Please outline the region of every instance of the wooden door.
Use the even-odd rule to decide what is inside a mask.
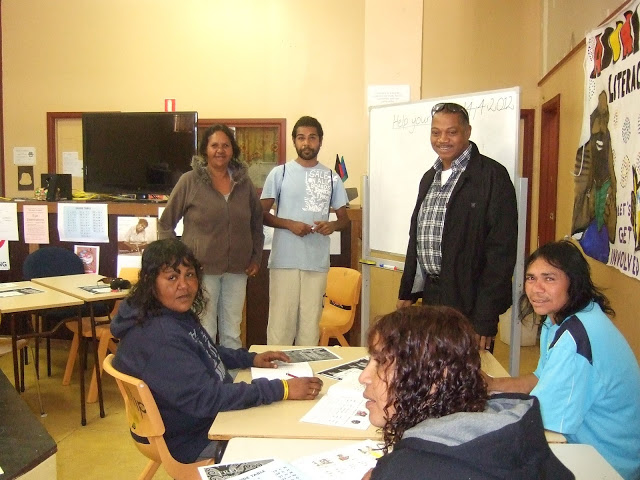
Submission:
[[[539,197],[538,238],[538,247],[556,239],[557,185],[559,142],[560,108],[560,94],[542,105],[541,124],[540,174]]]

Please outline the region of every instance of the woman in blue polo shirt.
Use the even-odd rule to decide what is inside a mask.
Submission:
[[[607,298],[591,281],[589,265],[578,248],[568,240],[546,244],[532,254],[527,261],[525,271],[525,293],[521,299],[521,312],[524,317],[532,312],[545,317],[540,340],[541,356],[535,373],[515,378],[487,378],[489,390],[531,393],[539,399],[545,428],[564,434],[570,443],[591,444],[626,479],[640,480],[640,369],[633,353],[625,339],[607,316],[615,314]]]

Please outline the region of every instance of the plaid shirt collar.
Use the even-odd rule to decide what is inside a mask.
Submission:
[[[452,163],[451,168],[454,174],[465,170],[467,166],[469,161],[472,148],[471,141],[468,146]],[[435,162],[433,166],[436,172],[442,172],[442,168],[443,164],[439,156]]]

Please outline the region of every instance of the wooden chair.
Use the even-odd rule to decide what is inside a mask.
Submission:
[[[323,311],[320,322],[320,338],[319,345],[327,346],[330,338],[337,338],[341,346],[349,346],[344,334],[350,330],[355,318],[356,308],[360,298],[362,277],[361,273],[355,269],[340,267],[331,267],[328,272],[326,294]]]
[[[161,464],[169,475],[176,480],[201,480],[197,467],[213,464],[214,460],[212,459],[190,464],[183,464],[174,459],[168,449],[163,436],[165,427],[152,393],[144,381],[120,372],[112,366],[114,355],[106,356],[103,366],[105,372],[114,377],[124,400],[128,424],[131,432],[137,436],[149,441],[148,445],[134,440],[134,442],[139,451],[150,460],[138,479],[143,480],[151,479]]]
[[[78,355],[80,339],[89,341],[92,337],[90,318],[82,318],[82,337],[79,336],[77,330],[77,322],[70,322],[66,323],[67,328],[74,333],[68,357],[62,382],[62,386],[69,386],[76,359]],[[110,331],[110,326],[106,324],[96,326],[96,336],[98,340],[98,357],[101,369],[108,350],[114,354],[117,348]],[[98,400],[97,381],[95,370],[92,370],[92,376],[87,396],[87,403],[94,403]],[[96,321],[109,321],[107,316],[102,318],[96,318]]]
[[[98,339],[98,355],[101,371],[102,373],[103,363],[108,351],[112,353],[116,352],[117,346],[111,333],[109,324],[96,325],[96,336]],[[65,325],[74,333],[63,378],[62,385],[66,386],[70,384],[70,380],[78,353],[80,338],[77,331],[77,322],[70,322]],[[129,280],[133,284],[137,283],[140,267],[122,267],[119,273],[119,277]],[[98,400],[97,381],[94,369],[87,395],[87,403],[94,403]],[[92,336],[89,318],[83,318],[83,326],[82,337],[89,340]],[[108,321],[116,315],[119,306],[122,300],[117,300],[113,309],[109,317],[105,317],[100,319],[96,318],[97,321]]]

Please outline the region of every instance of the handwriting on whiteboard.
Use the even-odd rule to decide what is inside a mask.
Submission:
[[[462,102],[469,114],[470,122],[478,116],[506,110],[514,110],[515,106],[515,98],[512,94],[507,96],[499,96],[487,98],[482,98],[479,103],[475,104],[473,100],[466,102]],[[431,124],[431,114],[430,110],[433,105],[425,104],[425,111],[415,115],[397,114],[393,114],[392,125],[392,129],[404,129],[413,134],[417,128]]]

